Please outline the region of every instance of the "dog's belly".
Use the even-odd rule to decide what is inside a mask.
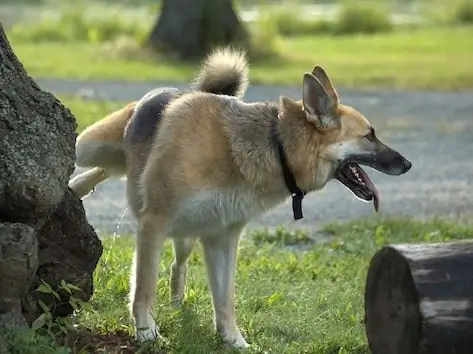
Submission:
[[[230,228],[238,226],[243,226],[251,220],[273,207],[284,201],[284,196],[278,195],[264,195],[258,194],[252,191],[238,189],[228,190],[219,190],[215,189],[201,192],[183,201],[177,209],[170,221],[167,232],[169,236],[173,238],[188,237],[201,237],[212,236],[223,233]]]

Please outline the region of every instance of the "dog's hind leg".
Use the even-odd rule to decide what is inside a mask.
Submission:
[[[133,262],[130,289],[130,304],[132,315],[135,321],[136,335],[137,339],[141,342],[158,338],[162,339],[152,315],[152,308],[155,302],[157,285],[158,267],[163,244],[166,238],[163,227],[162,218],[148,212],[140,214],[134,259]]]
[[[212,299],[214,311],[214,318],[216,330],[222,335],[223,340],[231,346],[237,348],[245,348],[249,346],[237,326],[235,310],[235,277],[239,240],[242,227],[238,226],[230,229],[227,235],[221,235],[202,239],[203,246],[209,281],[212,294]]]
[[[182,303],[184,296],[186,284],[187,268],[187,262],[196,242],[196,238],[177,238],[173,240],[174,259],[171,266],[170,283],[170,292],[173,306],[176,306]]]
[[[74,177],[69,181],[69,186],[76,195],[81,199],[89,194],[95,187],[98,184],[110,177],[104,168],[95,167],[81,173]]]

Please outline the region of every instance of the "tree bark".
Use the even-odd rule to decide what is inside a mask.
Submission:
[[[35,291],[41,280],[48,282],[54,289],[58,289],[61,281],[71,283],[81,288],[74,295],[88,301],[92,293],[92,275],[102,251],[101,243],[93,229],[87,222],[82,202],[68,189],[68,180],[74,168],[75,153],[76,123],[74,116],[50,93],[44,91],[29,77],[10,46],[3,28],[0,22],[0,258],[0,327],[31,322],[41,313],[36,301],[41,296],[46,305],[51,305],[52,315],[62,316],[72,313],[70,306],[58,306],[52,296],[45,296]],[[61,292],[61,302],[67,303],[69,298],[67,293]]]
[[[247,45],[248,39],[248,34],[238,17],[232,6],[232,0],[163,0],[160,14],[157,18],[147,41],[155,50],[174,54],[180,59],[199,59],[213,48],[220,45],[237,44],[243,46]]]
[[[387,245],[376,253],[369,266],[365,292],[365,319],[366,331],[370,348],[373,354],[469,354],[473,352],[473,241],[435,244],[415,245]]]

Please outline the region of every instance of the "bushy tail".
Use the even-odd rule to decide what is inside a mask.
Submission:
[[[243,97],[246,91],[248,84],[248,74],[249,70],[245,52],[226,47],[216,49],[209,54],[203,61],[200,69],[194,81],[193,86],[195,90],[203,91],[213,93],[239,97]]]

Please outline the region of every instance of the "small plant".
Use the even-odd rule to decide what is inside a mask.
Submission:
[[[73,284],[67,283],[62,279],[56,291],[49,284],[44,281],[43,280],[36,290],[39,293],[50,295],[53,300],[52,304],[48,305],[39,298],[37,302],[43,313],[34,320],[31,326],[33,332],[39,335],[49,337],[53,342],[60,336],[66,337],[71,327],[70,318],[54,318],[53,313],[54,306],[64,305],[63,299],[60,295],[61,291],[67,294],[67,304],[71,306],[76,311],[83,309],[94,311],[88,304],[73,294],[74,291],[81,291],[81,289]]]
[[[49,295],[58,302],[48,306],[44,301],[38,300],[37,304],[41,309],[44,312],[36,318],[31,325],[31,328],[25,327],[24,328],[6,329],[6,336],[9,349],[9,353],[16,354],[42,353],[61,354],[66,354],[71,352],[67,346],[63,345],[58,345],[58,338],[62,337],[66,337],[72,327],[71,320],[68,318],[53,319],[53,307],[61,304],[62,299],[59,292],[66,292],[69,296],[67,303],[75,310],[86,309],[89,311],[93,311],[89,306],[80,299],[73,295],[73,290],[80,291],[81,289],[62,280],[56,292],[48,283],[42,281],[36,290],[37,292]]]
[[[393,27],[388,14],[378,6],[371,2],[353,1],[347,1],[342,4],[335,20],[334,29],[335,33],[340,34],[370,34],[390,31]]]

